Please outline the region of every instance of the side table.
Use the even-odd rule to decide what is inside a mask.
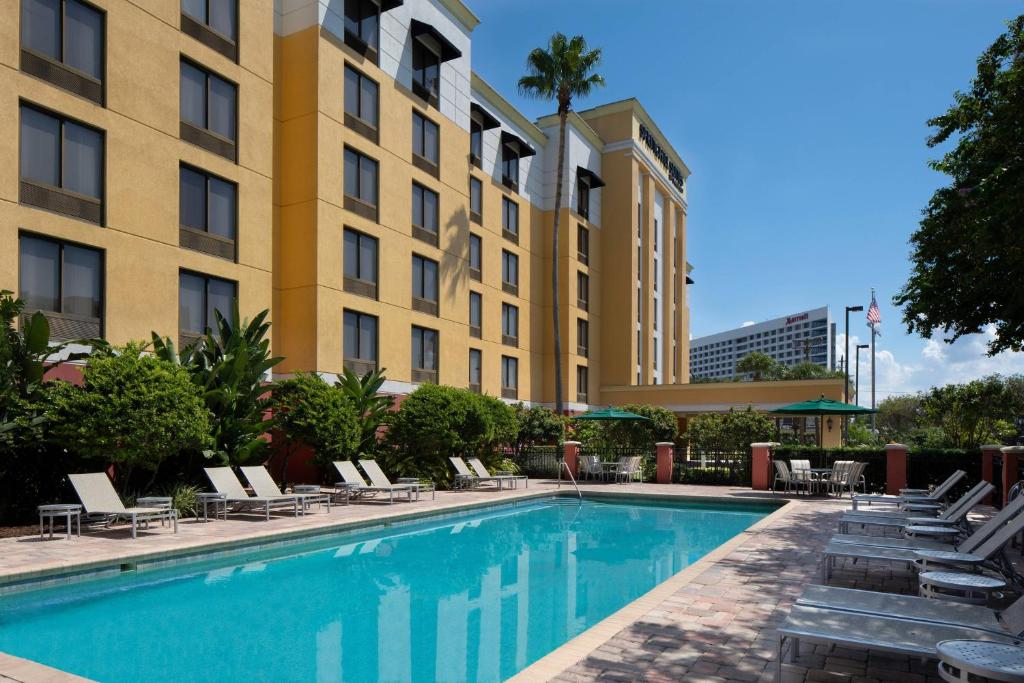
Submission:
[[[986,641],[962,640],[949,640],[938,643],[937,650],[940,659],[938,669],[941,678],[950,683],[1017,683],[1024,680],[1024,648],[1018,646]]]
[[[1001,579],[978,574],[970,574],[958,572],[924,572],[919,575],[920,593],[922,597],[943,599],[956,602],[977,605],[986,605],[994,592],[1006,588],[1006,582]]]
[[[433,482],[428,480],[424,480],[414,477],[402,477],[397,479],[396,483],[400,485],[405,485],[411,487],[415,492],[417,502],[421,492],[430,492],[433,500],[435,497],[435,487]]]
[[[81,516],[82,506],[77,504],[50,504],[37,506],[40,520],[40,539],[44,539],[44,519],[49,519],[49,539],[53,538],[54,517],[64,517],[66,524],[66,539],[70,540],[71,536],[72,520],[75,520],[77,529],[77,535],[80,539],[81,533]]]
[[[214,519],[221,515],[226,522],[227,518],[227,498],[226,494],[214,492],[202,492],[197,494],[197,503],[202,503],[203,512],[202,516],[204,522],[209,521],[208,511],[210,506],[213,506]],[[198,519],[198,508],[196,518]]]

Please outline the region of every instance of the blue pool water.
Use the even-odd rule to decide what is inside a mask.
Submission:
[[[328,536],[314,542],[157,570],[125,573],[117,577],[0,597],[0,650],[104,682],[137,681],[498,681],[510,676],[654,587],[769,513],[774,507],[597,500],[545,499],[538,501]]]

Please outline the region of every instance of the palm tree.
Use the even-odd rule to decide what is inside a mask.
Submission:
[[[552,246],[552,264],[553,320],[555,379],[555,409],[560,415],[563,410],[563,398],[558,267],[560,220],[564,178],[565,134],[567,117],[574,97],[587,97],[595,87],[604,85],[604,77],[592,71],[601,63],[601,48],[589,50],[585,39],[579,35],[570,39],[557,32],[551,36],[547,49],[535,48],[527,56],[528,75],[519,78],[518,87],[521,96],[556,101],[559,125],[557,176]]]

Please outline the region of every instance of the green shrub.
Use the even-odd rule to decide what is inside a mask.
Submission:
[[[515,414],[518,425],[518,434],[515,445],[518,450],[528,447],[540,445],[553,445],[561,442],[565,420],[551,409],[541,406],[534,406],[527,408],[520,403],[514,406]]]
[[[691,448],[698,451],[747,451],[752,443],[770,441],[775,433],[775,427],[771,419],[749,407],[739,412],[732,410],[727,413],[707,413],[695,416],[688,421],[686,436]]]
[[[657,442],[674,442],[678,435],[678,420],[673,412],[663,407],[644,404],[624,404],[617,408],[649,418],[649,421],[608,421],[576,420],[571,422],[571,434],[574,439],[583,443],[585,447],[597,448],[608,447],[651,448]]]
[[[166,459],[183,451],[199,451],[211,446],[209,415],[201,396],[186,370],[167,361],[141,353],[142,345],[130,344],[119,352],[105,353],[92,357],[83,372],[83,383],[80,387],[59,381],[48,391],[52,404],[50,438],[81,458],[98,463],[116,464],[122,490],[128,490],[133,473],[137,470],[149,472],[152,481],[160,464]]]
[[[385,369],[377,369],[360,377],[346,367],[342,376],[335,384],[348,399],[354,408],[359,424],[360,433],[358,451],[361,456],[371,457],[377,452],[379,444],[378,431],[383,424],[393,405],[394,397],[379,392],[385,380]]]
[[[315,462],[325,469],[329,469],[333,461],[350,459],[357,456],[361,436],[359,420],[355,409],[343,390],[324,381],[319,375],[312,373],[299,373],[294,378],[280,382],[276,387],[271,400],[277,427],[285,442],[282,463],[281,480],[286,485],[287,463],[291,454],[297,446],[303,444],[313,449]]]
[[[175,484],[156,494],[172,498],[171,507],[177,511],[179,518],[194,517],[198,516],[199,507],[198,495],[203,489],[197,486],[188,484]]]

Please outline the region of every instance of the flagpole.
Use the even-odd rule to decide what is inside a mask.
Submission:
[[[876,407],[876,359],[875,344],[877,333],[877,323],[872,322],[871,327],[871,384],[872,388],[871,401],[871,406],[873,412]],[[877,307],[875,299],[875,292],[872,287],[872,294],[871,305],[877,312]],[[871,431],[875,432],[875,413],[871,412]]]

